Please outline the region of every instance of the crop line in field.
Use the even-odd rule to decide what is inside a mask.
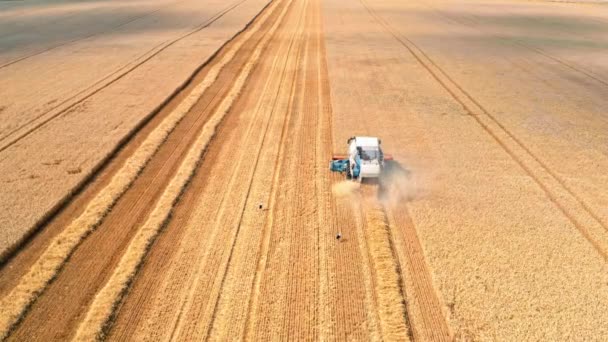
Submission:
[[[310,307],[317,304],[318,297],[314,287],[308,288],[311,264],[306,262],[311,258],[309,246],[314,235],[310,234],[311,220],[315,220],[310,212],[316,209],[318,197],[306,196],[311,186],[309,170],[314,169],[315,159],[312,155],[314,148],[309,139],[313,132],[311,127],[317,127],[311,122],[314,118],[310,111],[310,106],[314,103],[309,96],[311,85],[310,73],[313,69],[311,67],[311,27],[313,19],[312,1],[307,1],[306,12],[303,23],[305,28],[302,37],[301,43],[303,63],[298,69],[296,86],[299,90],[292,96],[295,104],[296,120],[290,126],[292,130],[291,150],[288,150],[287,173],[284,179],[284,186],[288,183],[285,200],[294,200],[282,214],[288,216],[287,226],[291,226],[294,232],[287,235],[284,243],[288,246],[282,268],[293,263],[297,260],[302,262],[300,267],[286,267],[279,282],[286,283],[279,302],[288,303],[294,303],[294,296],[300,298],[299,284],[311,290],[298,305],[288,305],[284,308],[273,306],[273,315],[282,315],[282,320],[275,326],[281,333],[280,338],[290,334],[294,336],[301,336],[302,330],[310,328],[314,330],[305,330],[313,339],[318,339],[316,316],[308,316],[316,313],[316,309]],[[305,197],[307,203],[314,203],[314,209],[301,201]],[[292,319],[299,316],[308,318]],[[294,160],[299,166],[294,168]],[[302,282],[295,281],[303,278]],[[295,200],[294,195],[300,198]],[[308,301],[312,297],[314,301]],[[298,163],[299,158],[302,162]]]
[[[172,327],[171,340],[178,338],[181,327],[183,324],[181,317],[184,313],[189,310],[186,306],[191,303],[196,291],[196,286],[192,286],[187,296],[183,301],[175,322],[171,324]],[[274,34],[274,32],[282,22],[290,6],[291,2],[284,6],[279,17],[275,22],[269,33],[265,35],[265,42],[269,42]],[[255,114],[248,127],[246,135],[248,136],[252,134],[252,128],[261,109],[263,97],[260,97],[255,110]],[[201,274],[201,270],[198,266],[191,282],[198,285]],[[208,240],[210,243],[216,239],[216,234],[218,227],[217,223],[211,231],[212,236]],[[267,93],[271,83],[269,78],[265,83],[262,92],[263,94]],[[278,56],[273,61],[271,68],[273,70],[278,68],[279,59]],[[236,174],[232,174],[230,179],[228,188],[232,188],[235,181]],[[197,263],[202,266],[207,263],[207,254],[205,254],[202,260]],[[220,216],[224,210],[223,202],[220,206],[220,212],[215,216]],[[234,170],[235,173],[238,169],[238,165]]]
[[[343,204],[349,207],[354,219],[357,239],[357,243],[362,262],[362,267],[363,281],[365,285],[365,305],[367,309],[365,313],[368,322],[367,327],[370,341],[379,341],[383,340],[381,320],[379,310],[379,304],[374,293],[375,285],[372,262],[370,253],[371,249],[367,240],[365,230],[365,222],[364,211],[360,197],[353,201],[349,198],[343,199],[344,202],[352,202]],[[354,196],[360,196],[359,193]]]
[[[112,315],[114,310],[143,260],[150,246],[161,229],[168,221],[173,208],[196,170],[209,143],[214,137],[217,128],[231,108],[234,102],[239,95],[257,62],[265,44],[260,44],[256,49],[253,56],[243,68],[230,91],[204,127],[189,151],[178,171],[165,190],[148,218],[134,237],[127,250],[122,257],[113,275],[95,297],[83,321],[78,328],[75,340],[92,340],[103,336],[103,331]]]
[[[261,283],[266,269],[266,263],[268,256],[273,229],[277,199],[277,191],[285,157],[285,149],[288,132],[294,106],[294,96],[296,89],[297,72],[294,71],[295,74],[290,87],[287,114],[284,120],[280,141],[278,156],[275,162],[271,193],[269,200],[269,206],[270,212],[264,224],[263,230],[261,250],[258,258],[256,262],[256,270],[252,284],[251,293],[247,306],[247,313],[244,326],[243,336],[241,336],[244,340],[248,340],[252,331],[258,307],[258,301],[260,294]],[[294,43],[295,43],[303,33],[303,19],[306,13],[306,7],[308,2],[302,2],[302,10],[298,20],[294,34],[287,51],[292,51]],[[295,66],[296,70],[300,64],[302,44],[300,42],[295,53],[296,59]]]
[[[205,326],[203,339],[208,339],[215,320],[222,289],[225,282],[228,268],[234,252],[236,242],[241,229],[242,222],[253,183],[254,176],[259,164],[259,157],[266,142],[268,131],[276,112],[277,104],[285,75],[288,58],[285,63],[281,68],[281,81],[274,95],[270,94],[269,95],[273,102],[270,112],[267,118],[262,120],[267,120],[257,151],[253,167],[248,168],[249,172],[245,196],[239,203],[239,217],[235,231],[231,236],[230,250],[228,255],[228,259],[223,266],[220,266],[221,278],[217,292],[217,296],[211,296],[214,303],[206,307],[204,317],[209,317],[209,324]],[[268,93],[268,87],[269,83],[267,83],[261,95],[253,117],[246,133],[246,142],[249,137],[260,133],[253,130],[254,124],[263,108],[263,99]],[[183,304],[189,308],[181,308],[181,312],[188,312],[193,302],[193,297],[198,290],[199,278],[202,275],[200,266],[197,270],[188,298]],[[287,3],[281,14],[267,35],[267,43],[273,38],[274,32],[281,24],[285,15],[289,9],[291,3]],[[185,323],[180,314],[180,319],[172,334],[172,340],[178,339]],[[218,213],[213,231],[217,231],[220,227],[220,222],[217,218],[221,218],[226,207],[222,207]],[[252,161],[242,157],[240,157],[235,170],[239,170],[244,160]],[[235,177],[232,177],[228,189],[232,189],[238,181]],[[199,264],[202,266],[207,263],[206,259]]]
[[[237,41],[220,62],[212,66],[204,80],[180,103],[176,109],[155,128],[134,153],[117,172],[110,182],[87,206],[83,213],[70,224],[64,231],[54,238],[45,251],[32,266],[15,287],[8,295],[0,300],[2,309],[0,317],[0,336],[6,336],[26,311],[29,306],[44,290],[48,284],[56,276],[73,251],[86,236],[96,228],[118,199],[129,187],[171,132],[207,89],[217,78],[220,71],[235,55],[242,44],[258,29],[259,25],[246,32],[241,40]]]
[[[196,291],[196,285],[199,283],[201,275],[201,267],[207,263],[208,254],[213,246],[213,243],[216,239],[218,226],[217,224],[209,231],[209,236],[206,240],[207,242],[203,248],[204,254],[197,257],[195,272],[188,281],[191,285],[185,297],[180,299],[181,304],[178,311],[173,320],[169,325],[171,326],[171,332],[169,340],[177,340],[183,324],[182,317],[189,310],[189,306]],[[230,175],[227,188],[228,190],[223,192],[217,211],[214,216],[218,218],[224,210],[225,205],[224,203],[228,198],[229,193],[233,186],[236,176],[237,178],[238,167],[233,167]],[[252,119],[246,131],[246,136],[249,137],[254,120]],[[198,215],[193,216],[198,218]],[[266,83],[265,88],[268,87]],[[275,63],[273,63],[273,69]]]
[[[327,73],[324,62],[325,56],[323,46],[324,40],[321,16],[320,1],[316,0],[314,4],[315,17],[313,30],[317,30],[315,43],[317,66],[316,74],[317,90],[317,97],[316,146],[316,162],[315,173],[316,177],[315,198],[325,200],[319,204],[317,220],[319,227],[317,231],[317,250],[319,289],[319,298],[317,304],[318,316],[320,320],[319,327],[319,340],[323,341],[337,338],[328,332],[328,326],[331,320],[331,314],[329,310],[328,260],[327,232],[321,228],[326,221],[330,226],[329,231],[333,233],[336,229],[334,220],[330,213],[332,212],[330,196],[327,192],[331,185],[331,181],[325,168],[326,162],[329,158],[329,149],[332,145],[331,127],[331,110],[326,111],[324,95],[326,77]]]
[[[181,297],[176,301],[181,304],[177,310],[177,314],[173,316],[173,320],[166,324],[172,329],[168,329],[170,333],[169,339],[174,339],[174,335],[178,335],[177,330],[178,323],[181,322],[181,317],[187,309],[186,308],[187,304],[190,303],[192,297],[195,291],[194,286],[191,286],[189,291],[185,294],[186,298]],[[216,238],[218,227],[216,224],[209,232],[209,237],[205,239],[207,243],[200,249],[204,254],[199,253],[193,256],[195,265],[204,265],[207,261],[208,253],[213,247],[213,243]],[[190,276],[186,282],[189,284],[198,284],[200,279],[200,271],[199,267],[195,267],[194,274]],[[218,206],[218,212],[222,211],[226,200],[228,191],[223,191],[221,195],[221,199]],[[233,178],[237,177],[237,169],[233,167],[229,177],[229,187],[231,187],[234,182]],[[195,222],[201,219],[207,219],[207,217],[200,217],[201,214],[195,213],[193,217],[189,219],[190,221],[194,220]],[[247,129],[247,134],[249,135],[253,121],[251,121]],[[216,217],[219,215],[217,212],[213,215]],[[273,63],[273,68],[276,63]],[[245,153],[242,150],[241,153]]]
[[[236,233],[230,247],[229,257],[223,272],[220,288],[223,287],[230,262],[232,258],[237,238],[240,232],[242,222],[246,208],[246,203],[249,199],[250,194],[253,183],[253,178],[259,164],[259,158],[267,137],[269,128],[273,118],[276,113],[278,99],[282,86],[281,86],[285,80],[285,74],[286,70],[284,68],[281,84],[277,90],[274,103],[267,123],[263,133],[262,141],[258,148],[254,164],[248,184],[247,191],[243,202],[243,206],[239,212],[239,219],[237,225]],[[219,299],[219,294],[213,306],[212,314],[209,325],[206,330],[204,340],[208,340],[208,335],[215,321]],[[300,54],[298,51],[296,54],[296,65],[299,65]],[[293,95],[293,89],[295,89],[295,79],[294,79],[291,86],[292,90],[289,94]],[[287,126],[288,120],[288,115],[284,119],[283,127]],[[275,166],[275,173],[277,172],[276,165]],[[280,142],[284,142],[282,138]]]
[[[554,180],[563,188],[604,231],[608,233],[608,227],[590,207],[565,184],[563,180],[552,171],[517,138],[503,125],[459,85],[414,43],[406,37],[402,38],[400,34],[396,33],[388,23],[378,15],[361,0],[360,0],[374,19],[402,45],[409,51],[412,55],[431,75],[463,108],[501,147],[534,181],[563,214],[569,219],[574,226],[593,247],[604,260],[608,262],[608,251],[593,237],[591,232],[559,201],[557,196],[549,188],[520,157],[517,153],[504,142],[471,108],[439,77],[438,73],[442,74],[452,84],[468,99],[473,103],[505,134],[510,138]],[[422,57],[427,60],[429,64],[425,63]],[[432,66],[437,69],[437,72],[433,71]],[[415,53],[414,48],[420,52]]]
[[[221,198],[219,202],[221,204],[219,205],[221,208],[222,203],[225,201],[226,197],[225,193]],[[182,247],[183,246],[180,246],[180,252]],[[213,101],[213,100],[214,99],[210,100]],[[215,99],[215,96],[214,97]]]
[[[320,289],[321,297],[321,319],[320,340],[334,340],[341,338],[348,340],[356,340],[364,334],[371,340],[380,340],[378,319],[374,296],[371,292],[373,288],[373,282],[370,277],[371,272],[363,234],[361,228],[362,221],[358,210],[339,198],[335,198],[329,191],[326,206],[327,219],[318,222],[326,222],[331,225],[326,233],[332,233],[331,240],[337,233],[346,231],[337,227],[337,222],[344,222],[349,220],[342,217],[340,207],[345,206],[347,210],[342,213],[352,218],[354,212],[353,233],[357,240],[352,252],[362,258],[359,264],[353,266],[354,260],[345,255],[346,259],[333,259],[337,267],[350,267],[349,273],[361,272],[361,279],[355,280],[362,283],[363,307],[357,307],[354,302],[349,300],[344,302],[344,314],[337,310],[333,313],[328,301],[337,303],[340,296],[336,298],[332,293],[333,286],[340,286],[339,279],[333,278],[338,284],[332,284],[330,265],[333,258],[328,256],[332,249],[327,245],[328,241],[319,231],[320,263],[326,265],[319,268]],[[328,174],[326,167],[333,151],[333,112],[331,98],[331,90],[328,79],[325,43],[322,13],[319,13],[318,57],[320,63],[317,76],[319,80],[319,107],[322,114],[321,120],[324,124],[318,125],[319,135],[324,141],[319,141],[326,149],[319,148],[320,153],[317,167],[321,177],[326,178],[325,183],[318,182],[319,192],[328,191],[328,188],[343,180],[343,176]],[[361,319],[347,325],[347,331],[341,331],[341,336],[336,329],[339,325],[344,323],[342,315],[350,315],[354,313],[360,315]],[[326,135],[322,134],[323,129],[327,130]]]
[[[304,94],[302,100],[308,107],[305,111],[315,113],[311,119],[309,114],[309,123],[305,126],[316,127],[311,134],[314,140],[313,160],[314,178],[314,207],[316,223],[315,235],[316,251],[316,264],[317,270],[316,275],[318,282],[314,304],[316,317],[315,324],[318,339],[322,341],[337,338],[330,333],[328,327],[331,321],[331,314],[329,306],[328,263],[328,232],[335,232],[335,222],[331,216],[331,198],[328,192],[331,187],[331,181],[326,170],[326,162],[329,158],[327,146],[331,146],[331,125],[327,125],[328,114],[325,110],[323,75],[323,65],[322,44],[323,40],[320,12],[320,1],[314,0],[310,4],[311,9],[308,40],[307,55],[311,61],[305,71]],[[325,229],[326,224],[330,229]],[[308,51],[313,51],[310,55]]]
[[[161,43],[102,78],[91,85],[68,98],[64,100],[52,108],[36,116],[0,139],[0,141],[4,141],[9,137],[23,128],[57,109],[75,98],[77,100],[62,108],[12,140],[0,147],[0,153],[1,153],[48,123],[64,114],[69,114],[72,109],[126,76],[168,48],[180,41],[208,27],[221,18],[229,12],[243,3],[248,0],[241,0],[238,2],[234,3],[210,18],[196,28],[177,38],[171,40],[167,40]],[[101,85],[78,99],[77,97],[99,84]],[[110,79],[109,81],[104,83],[106,79]],[[136,63],[131,66],[128,65],[132,63]],[[118,74],[115,78],[111,76]],[[121,72],[124,68],[127,71]]]
[[[270,195],[268,200],[269,204],[268,206],[270,213],[267,217],[263,227],[262,242],[260,249],[260,254],[256,262],[256,267],[249,298],[247,305],[247,311],[242,338],[243,340],[247,340],[248,329],[250,320],[256,307],[257,301],[262,276],[264,272],[270,241],[274,219],[274,211],[276,204],[276,196],[282,165],[284,158],[284,151],[286,143],[288,126],[291,117],[292,107],[292,101],[290,101],[286,117],[282,129],[279,141],[279,150],[275,161],[273,178]],[[295,91],[292,86],[292,93]]]
[[[384,205],[380,205],[379,208],[381,214],[384,218],[388,243],[395,265],[395,270],[396,270],[399,292],[403,305],[403,316],[407,330],[407,336],[410,341],[414,339],[414,327],[412,326],[411,313],[411,308],[409,308],[409,304],[407,298],[407,290],[401,264],[396,250],[395,238],[393,232],[396,227],[389,217],[390,212],[388,210]],[[426,273],[428,277],[428,271],[425,267]],[[435,295],[434,290],[431,294]],[[426,267],[425,263],[423,266]]]

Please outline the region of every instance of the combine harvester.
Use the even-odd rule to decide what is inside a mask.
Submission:
[[[347,142],[348,146],[348,154],[334,154],[330,163],[330,170],[336,172],[346,172],[346,178],[361,181],[367,178],[379,178],[385,166],[385,161],[393,161],[393,156],[383,153],[381,147],[381,140],[376,137],[357,136],[349,138]]]

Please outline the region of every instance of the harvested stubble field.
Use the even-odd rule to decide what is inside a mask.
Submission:
[[[608,114],[608,9],[601,4],[530,1],[413,0],[237,0],[233,2],[178,0],[105,1],[0,2],[0,339],[13,340],[392,340],[396,341],[503,340],[608,340]],[[327,169],[332,152],[344,152],[346,139],[354,134],[382,137],[384,150],[396,156],[378,182],[353,183]]]

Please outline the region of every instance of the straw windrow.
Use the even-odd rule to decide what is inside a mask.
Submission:
[[[380,206],[374,203],[368,203],[362,207],[365,208],[365,233],[368,243],[369,253],[375,272],[375,281],[378,310],[378,315],[380,319],[380,326],[382,333],[382,339],[391,341],[409,341],[408,326],[406,310],[404,303],[404,298],[399,285],[400,277],[395,257],[392,250],[390,236],[389,227],[385,213]]]

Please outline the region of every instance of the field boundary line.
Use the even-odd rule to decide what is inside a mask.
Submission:
[[[236,100],[255,66],[264,46],[258,45],[252,57],[244,67],[233,85],[229,93],[203,128],[188,153],[182,164],[156,204],[152,212],[131,242],[127,250],[123,255],[115,271],[102,289],[98,292],[90,306],[85,318],[77,329],[75,340],[93,340],[103,336],[103,332],[112,316],[113,312],[132,280],[155,238],[168,221],[173,208],[194,174],[200,162],[209,143],[213,138],[217,129]],[[264,11],[266,16],[270,12]]]
[[[159,44],[105,76],[95,82],[87,87],[61,102],[52,108],[36,116],[0,139],[0,141],[4,141],[16,132],[52,112],[57,110],[57,112],[28,129],[22,134],[4,144],[0,148],[0,154],[51,121],[65,114],[69,114],[73,108],[87,100],[126,76],[168,48],[182,40],[208,27],[238,6],[249,0],[241,0],[219,12],[194,29],[176,38],[167,40]],[[94,87],[92,91],[79,98],[76,97]],[[59,108],[75,98],[78,98],[75,101],[68,104],[63,108]],[[110,79],[108,82],[104,83],[106,79]],[[102,84],[99,87],[95,88],[98,84]],[[124,68],[127,71],[121,72]],[[113,77],[116,73],[119,76]]]
[[[429,73],[463,108],[481,127],[523,170],[540,188],[562,213],[591,245],[604,260],[608,263],[608,226],[602,222],[596,214],[553,172],[517,138],[503,125],[459,85],[413,42],[407,38],[395,32],[387,22],[366,5],[364,4],[371,16],[390,34],[403,46],[409,51],[412,55]],[[557,187],[565,190],[568,195],[574,199],[574,206],[579,206],[598,226],[592,231],[581,223],[559,199],[564,197],[555,194],[546,183],[552,180],[557,183]],[[537,163],[550,179],[544,181],[536,173],[507,142],[508,138],[515,142],[515,146],[523,150],[523,157],[527,156],[532,159],[529,163]],[[469,106],[465,102],[456,92],[460,92],[480,110],[492,123],[498,127],[498,133],[482,120],[482,115],[478,114]],[[441,73],[456,90],[451,89],[445,81],[440,78]],[[501,131],[506,137],[504,138],[498,137]]]
[[[213,65],[204,79],[146,138],[134,153],[115,174],[108,185],[101,190],[92,200],[81,215],[68,225],[64,231],[54,238],[45,251],[10,293],[0,300],[0,305],[3,309],[0,318],[0,337],[6,336],[32,303],[44,290],[60,270],[75,249],[85,237],[96,228],[119,198],[130,186],[167,137],[208,88],[217,78],[222,68],[233,59],[236,53],[244,43],[260,26],[256,25],[246,32],[235,44],[218,64]]]

